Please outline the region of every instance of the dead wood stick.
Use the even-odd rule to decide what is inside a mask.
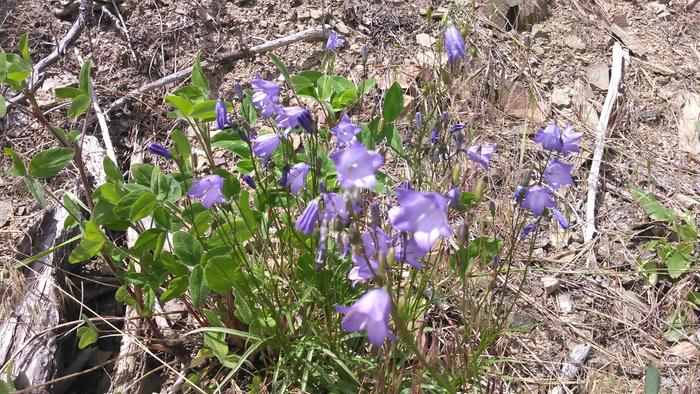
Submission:
[[[245,49],[227,52],[220,55],[213,61],[204,61],[200,64],[202,68],[210,68],[220,63],[238,60],[254,55],[268,52],[278,48],[302,41],[315,41],[323,39],[325,35],[322,27],[316,27],[299,32],[280,38],[266,42],[260,45]],[[130,100],[136,97],[173,83],[179,82],[189,77],[191,74],[193,67],[189,67],[149,83],[139,88],[128,93],[123,97],[111,103],[105,112],[106,116]]]
[[[93,0],[81,0],[78,16],[69,30],[63,38],[58,43],[52,52],[33,66],[30,80],[28,86],[29,91],[34,92],[38,87],[38,82],[42,71],[57,61],[62,54],[64,54],[67,47],[76,41],[88,20],[88,12],[92,10]],[[15,104],[25,99],[24,93],[20,93],[8,99],[8,103]]]
[[[604,152],[606,132],[612,111],[614,105],[617,99],[619,92],[618,88],[622,78],[624,53],[622,47],[619,42],[615,42],[613,47],[612,68],[612,74],[606,97],[596,129],[596,138],[592,164],[588,179],[588,186],[586,208],[586,220],[584,230],[584,242],[591,241],[596,230],[595,221],[596,195],[602,158]]]
[[[685,6],[684,7],[684,11],[689,12],[693,10],[700,0],[689,0]]]

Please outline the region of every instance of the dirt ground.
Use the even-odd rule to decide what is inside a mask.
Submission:
[[[119,7],[129,35],[117,29],[112,2],[95,2],[93,22],[59,62],[48,69],[38,98],[53,119],[63,121],[64,106],[52,96],[51,89],[75,82],[80,66],[77,55],[92,58],[94,86],[103,106],[146,83],[191,65],[196,54],[211,60],[217,53],[244,48],[327,22],[344,36],[348,44],[340,51],[335,67],[356,78],[362,72],[360,46],[369,45],[368,67],[380,81],[396,77],[409,89],[420,74],[422,53],[428,52],[418,33],[441,38],[440,18],[452,4],[455,16],[474,23],[467,38],[476,55],[471,68],[480,84],[468,84],[449,110],[452,118],[478,127],[480,139],[496,142],[502,147],[494,161],[491,184],[498,186],[492,202],[506,205],[518,182],[520,142],[524,129],[529,136],[552,119],[586,133],[574,169],[576,186],[569,188],[564,196],[572,225],[566,232],[548,225],[537,240],[534,261],[511,328],[493,358],[507,359],[500,372],[517,380],[507,387],[516,392],[546,392],[560,381],[562,365],[575,345],[590,345],[590,351],[569,389],[575,392],[608,393],[644,392],[644,372],[650,361],[658,364],[663,387],[674,392],[700,392],[698,312],[685,303],[687,292],[700,290],[700,275],[696,269],[679,281],[662,280],[652,287],[638,270],[644,231],[651,226],[630,192],[633,187],[651,191],[665,205],[700,216],[700,142],[681,127],[684,109],[700,105],[700,5],[686,11],[686,1],[540,1],[547,15],[525,18],[530,2],[520,4],[521,17],[508,17],[486,15],[487,5],[480,1],[476,12],[468,1],[270,0],[202,1],[123,0]],[[0,48],[15,49],[18,37],[28,29],[33,59],[45,57],[71,25],[76,15],[57,0],[5,0],[0,6]],[[160,90],[133,100],[111,115],[109,125],[122,169],[127,171],[132,153],[152,141],[165,141],[177,125],[167,117]],[[609,124],[598,195],[597,220],[598,239],[592,246],[583,242],[587,182],[595,138],[595,125],[607,92],[606,82],[613,44],[618,40],[628,52],[620,97]],[[15,246],[42,214],[21,180],[0,174],[0,266],[22,258]],[[275,79],[279,74],[266,56],[221,65],[208,75],[215,96],[232,97],[234,84],[247,82],[256,74]],[[0,144],[28,157],[52,144],[50,136],[39,125],[28,123],[21,113],[13,112],[0,125]],[[320,43],[298,43],[276,51],[293,72],[318,66],[324,53]],[[664,339],[665,319],[676,310],[687,314],[686,338],[678,345]],[[528,105],[512,93],[520,87],[534,91],[539,109],[528,115],[517,109]],[[71,172],[49,182],[53,190],[67,189],[74,179]],[[542,283],[550,277],[559,280],[559,289],[547,294]],[[430,5],[434,11],[430,21],[423,11]],[[2,157],[2,168],[9,168],[9,159]],[[68,129],[80,128],[78,124],[63,124]]]

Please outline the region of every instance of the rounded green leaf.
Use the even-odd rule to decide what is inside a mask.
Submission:
[[[41,152],[32,158],[29,165],[29,172],[32,176],[40,178],[47,178],[52,177],[59,173],[74,157],[74,150],[70,148],[66,148],[56,147]]]
[[[385,96],[383,106],[382,115],[386,123],[392,122],[398,118],[403,110],[403,93],[401,88],[398,82],[394,82],[387,92]]]
[[[129,214],[129,219],[133,221],[137,221],[148,216],[152,214],[155,209],[157,204],[157,200],[156,196],[152,193],[143,193],[140,197],[136,199],[131,207]]]

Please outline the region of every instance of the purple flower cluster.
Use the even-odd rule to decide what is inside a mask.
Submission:
[[[567,156],[572,153],[580,152],[579,142],[583,133],[576,133],[570,125],[563,131],[554,123],[537,132],[533,140],[541,145],[543,149],[555,155],[555,156],[545,169],[542,175],[544,183],[532,185],[525,189],[519,187],[513,200],[532,213],[536,217],[540,219],[548,210],[562,228],[566,229],[571,225],[561,211],[557,209],[557,203],[554,198],[554,193],[562,186],[575,184],[570,172],[574,166],[561,161],[560,156]],[[537,223],[531,223],[524,228],[520,238],[524,238],[537,229]]]

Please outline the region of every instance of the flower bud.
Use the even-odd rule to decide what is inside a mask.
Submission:
[[[247,174],[246,174],[242,176],[242,178],[248,186],[252,188],[252,189],[256,189],[256,185],[255,182],[251,176]]]
[[[172,156],[171,152],[166,148],[163,146],[159,144],[152,143],[147,146],[147,149],[153,153],[166,158],[171,158]]]

